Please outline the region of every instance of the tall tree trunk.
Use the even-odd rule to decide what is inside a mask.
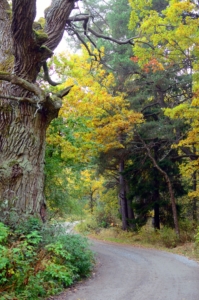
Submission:
[[[159,230],[160,228],[160,224],[159,207],[159,199],[160,201],[159,188],[158,171],[156,167],[154,167],[154,190],[153,194],[154,208],[154,228]],[[157,154],[158,148],[156,147],[154,147],[154,157],[156,161],[158,156]]]
[[[48,121],[43,111],[36,113],[36,108],[26,103],[17,105],[13,108],[9,105],[7,112],[4,105],[4,111],[1,110],[0,117],[1,138],[0,141],[0,197],[2,206],[8,211],[15,210],[19,216],[23,213],[30,214],[39,214],[43,220],[45,217],[45,206],[46,208],[44,193],[44,166],[45,144],[45,137]]]
[[[177,212],[175,200],[174,194],[171,181],[167,173],[162,169],[160,167],[157,163],[155,159],[152,155],[150,149],[146,144],[142,138],[138,135],[139,140],[142,142],[147,152],[148,157],[150,158],[153,163],[154,167],[163,175],[167,184],[170,197],[171,204],[172,208],[172,212],[173,216],[174,224],[176,235],[180,236],[180,232],[179,228]]]
[[[127,196],[129,191],[127,183],[126,182],[126,187],[125,191],[126,190],[127,206],[127,211],[128,221],[128,225],[131,229],[135,229],[135,216],[134,211],[132,207],[132,202],[129,198],[128,200],[128,196]]]
[[[49,95],[36,84],[36,79],[42,65],[47,59],[53,55],[53,51],[62,38],[66,23],[70,13],[74,7],[74,0],[53,0],[45,15],[46,21],[45,28],[41,34],[33,30],[33,24],[36,14],[36,0],[12,0],[12,12],[7,0],[0,0],[0,37],[1,41],[0,54],[0,217],[4,218],[10,211],[14,210],[20,219],[23,214],[30,215],[39,215],[44,221],[46,206],[44,192],[44,166],[45,140],[46,130],[52,119],[56,118],[61,105],[61,98],[67,94],[66,90],[57,93],[52,101]]]
[[[123,230],[127,230],[128,224],[127,218],[128,218],[127,201],[126,197],[125,182],[123,174],[124,170],[124,162],[122,159],[119,164],[119,173],[120,173],[119,177],[120,187],[119,196],[121,205],[122,219],[122,228]]]
[[[157,198],[156,201],[154,205],[154,228],[159,230],[160,229],[160,225],[159,210],[159,204]]]
[[[197,199],[195,196],[193,199],[192,209],[193,215],[193,219],[196,223],[198,219],[197,216]],[[193,191],[196,191],[197,189],[197,174],[196,170],[193,174]]]

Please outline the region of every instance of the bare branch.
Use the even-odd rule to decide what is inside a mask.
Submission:
[[[136,36],[123,41],[118,40],[114,38],[103,35],[99,33],[98,33],[89,27],[88,26],[88,31],[92,33],[94,35],[99,38],[103,38],[104,39],[109,40],[116,43],[120,45],[129,44],[133,45],[135,44],[131,41],[134,39],[136,39],[140,36]]]
[[[89,55],[94,57],[96,61],[98,60],[96,55],[91,52],[87,44],[86,43],[76,30],[73,29],[74,32],[78,39],[80,40],[87,50],[89,54]]]
[[[120,45],[129,44],[133,45],[135,44],[131,41],[134,39],[136,39],[140,36],[136,36],[123,41],[118,40],[112,37],[107,36],[97,32],[89,27],[88,25],[85,32],[90,32],[94,35],[99,38],[103,38],[104,39],[109,40],[116,43]],[[83,26],[84,25],[86,21],[86,26],[88,23],[88,21],[92,16],[88,14],[81,14],[68,18],[67,22],[70,28],[70,23],[73,22],[77,22],[82,21],[84,22]],[[85,28],[84,29],[85,31]]]
[[[160,105],[159,102],[155,102],[155,103],[150,104],[144,107],[141,111],[142,112],[148,108],[153,106]]]
[[[62,83],[60,82],[54,82],[50,77],[48,67],[46,62],[47,61],[43,62],[42,66],[43,66],[44,73],[44,77],[43,79],[47,81],[50,85],[55,86],[59,85],[60,84]]]

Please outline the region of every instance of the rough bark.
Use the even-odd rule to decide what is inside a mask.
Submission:
[[[45,143],[45,135],[47,126],[46,117],[43,113],[37,113],[34,118],[35,108],[24,103],[11,109],[9,106],[7,111],[3,111],[1,106],[0,123],[1,136],[0,145],[1,160],[0,173],[0,190],[1,200],[4,204],[4,209],[11,211],[13,209],[21,214],[41,214],[41,218],[45,218],[44,213],[45,203],[43,191],[44,183],[44,165]]]
[[[27,214],[39,215],[44,221],[46,204],[44,194],[44,166],[45,140],[46,130],[53,118],[57,117],[61,104],[61,98],[66,94],[65,92],[57,94],[52,100],[47,93],[46,93],[39,88],[36,82],[37,76],[44,61],[53,55],[53,51],[62,38],[67,18],[74,7],[74,0],[53,0],[46,14],[46,26],[42,35],[38,35],[33,29],[33,24],[36,13],[36,0],[12,0],[12,13],[7,0],[0,0],[0,38],[1,42],[0,51],[0,207],[1,217],[7,213],[13,208],[18,215]]]

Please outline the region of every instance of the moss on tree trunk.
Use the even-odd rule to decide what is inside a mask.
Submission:
[[[39,215],[44,221],[46,213],[46,206],[44,192],[44,170],[45,140],[46,130],[52,119],[56,117],[61,106],[61,98],[66,95],[66,91],[58,93],[52,101],[47,92],[43,91],[36,82],[37,77],[43,62],[53,55],[53,51],[61,40],[65,29],[66,22],[74,6],[74,0],[53,0],[45,15],[46,23],[42,33],[42,38],[36,34],[33,28],[33,24],[36,14],[36,0],[12,0],[12,12],[8,0],[2,0],[0,3],[0,38],[1,42],[0,53],[0,217],[5,218],[10,211],[15,211],[16,215],[20,218],[24,215]]]

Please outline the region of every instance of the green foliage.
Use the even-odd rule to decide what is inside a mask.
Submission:
[[[152,227],[145,226],[138,231],[137,238],[139,240],[143,243],[145,243],[153,245],[162,245],[167,248],[173,248],[177,246],[177,243],[178,245],[180,241],[179,239],[172,228],[166,227],[160,228],[162,229],[158,231],[153,229]]]
[[[166,227],[164,227],[161,231],[161,241],[163,242],[164,246],[166,246],[168,248],[172,248],[176,247],[179,241],[179,238],[178,237],[172,228]]]
[[[195,236],[195,243],[198,248],[199,246],[199,226],[197,229],[197,232]]]
[[[48,295],[55,294],[82,277],[89,276],[93,263],[93,254],[88,248],[88,244],[85,239],[76,235],[67,235],[58,227],[53,224],[50,228],[46,225],[42,226],[36,218],[31,218],[24,223],[24,228],[21,223],[16,229],[12,229],[0,222],[1,235],[0,233],[0,299],[42,299]]]
[[[76,270],[76,271],[80,277],[85,276],[90,273],[92,266],[91,262],[93,262],[93,257],[92,253],[88,248],[89,245],[87,240],[79,235],[67,235],[60,237],[60,241],[64,246],[65,251],[72,254],[70,258],[70,261],[72,265]]]
[[[9,231],[7,227],[1,222],[0,223],[0,243],[2,243],[7,239]]]
[[[20,235],[27,235],[33,232],[34,231],[38,232],[42,230],[43,224],[41,220],[35,217],[32,217],[25,220],[16,225],[16,233],[18,233]]]
[[[98,207],[94,212],[91,216],[91,214],[87,215],[86,219],[82,222],[77,225],[76,227],[78,231],[84,234],[93,233],[99,233],[102,229],[106,228],[110,228],[111,226],[120,224],[120,221],[117,214],[108,214],[102,209],[101,209]]]

